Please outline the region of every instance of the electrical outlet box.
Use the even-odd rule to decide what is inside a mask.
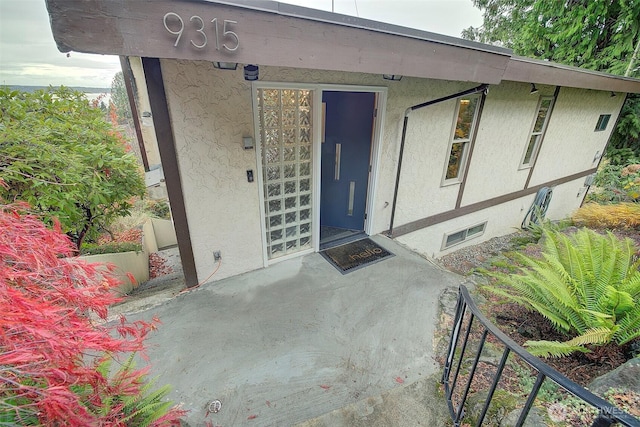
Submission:
[[[214,251],[213,253],[214,261],[218,261],[221,260],[221,251]]]

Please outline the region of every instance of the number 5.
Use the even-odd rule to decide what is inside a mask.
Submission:
[[[231,47],[227,46],[227,43],[223,44],[223,47],[229,51],[232,52],[237,50],[239,46],[239,39],[238,35],[234,32],[230,30],[227,30],[227,24],[237,24],[237,21],[228,20],[224,20],[223,29],[223,37],[225,37],[229,36],[235,39],[235,46],[231,48]]]

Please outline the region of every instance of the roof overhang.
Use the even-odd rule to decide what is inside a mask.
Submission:
[[[573,87],[617,92],[640,93],[640,80],[569,66],[548,61],[544,61],[523,57],[514,56],[510,60],[503,78],[504,80],[554,85],[559,86]]]
[[[269,1],[223,0],[46,0],[54,36],[59,50],[115,55],[191,60],[229,62],[323,70],[403,75],[413,77],[495,84],[507,80],[616,91],[640,93],[640,81],[512,56],[511,51],[507,49],[379,22]],[[184,29],[178,42],[176,34],[183,24]]]

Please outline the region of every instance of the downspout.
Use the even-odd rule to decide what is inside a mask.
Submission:
[[[453,99],[456,99],[464,96],[488,91],[489,84],[483,84],[471,89],[426,102],[409,107],[405,112],[402,131],[398,164],[396,180],[392,205],[392,210],[388,235],[389,237],[393,237],[393,229],[397,202],[401,172],[408,121],[410,113],[416,110],[432,105]]]

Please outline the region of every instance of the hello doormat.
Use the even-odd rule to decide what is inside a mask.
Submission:
[[[387,257],[393,256],[393,254],[368,238],[363,239],[321,251],[322,255],[341,272],[345,274],[358,269],[377,262]]]

